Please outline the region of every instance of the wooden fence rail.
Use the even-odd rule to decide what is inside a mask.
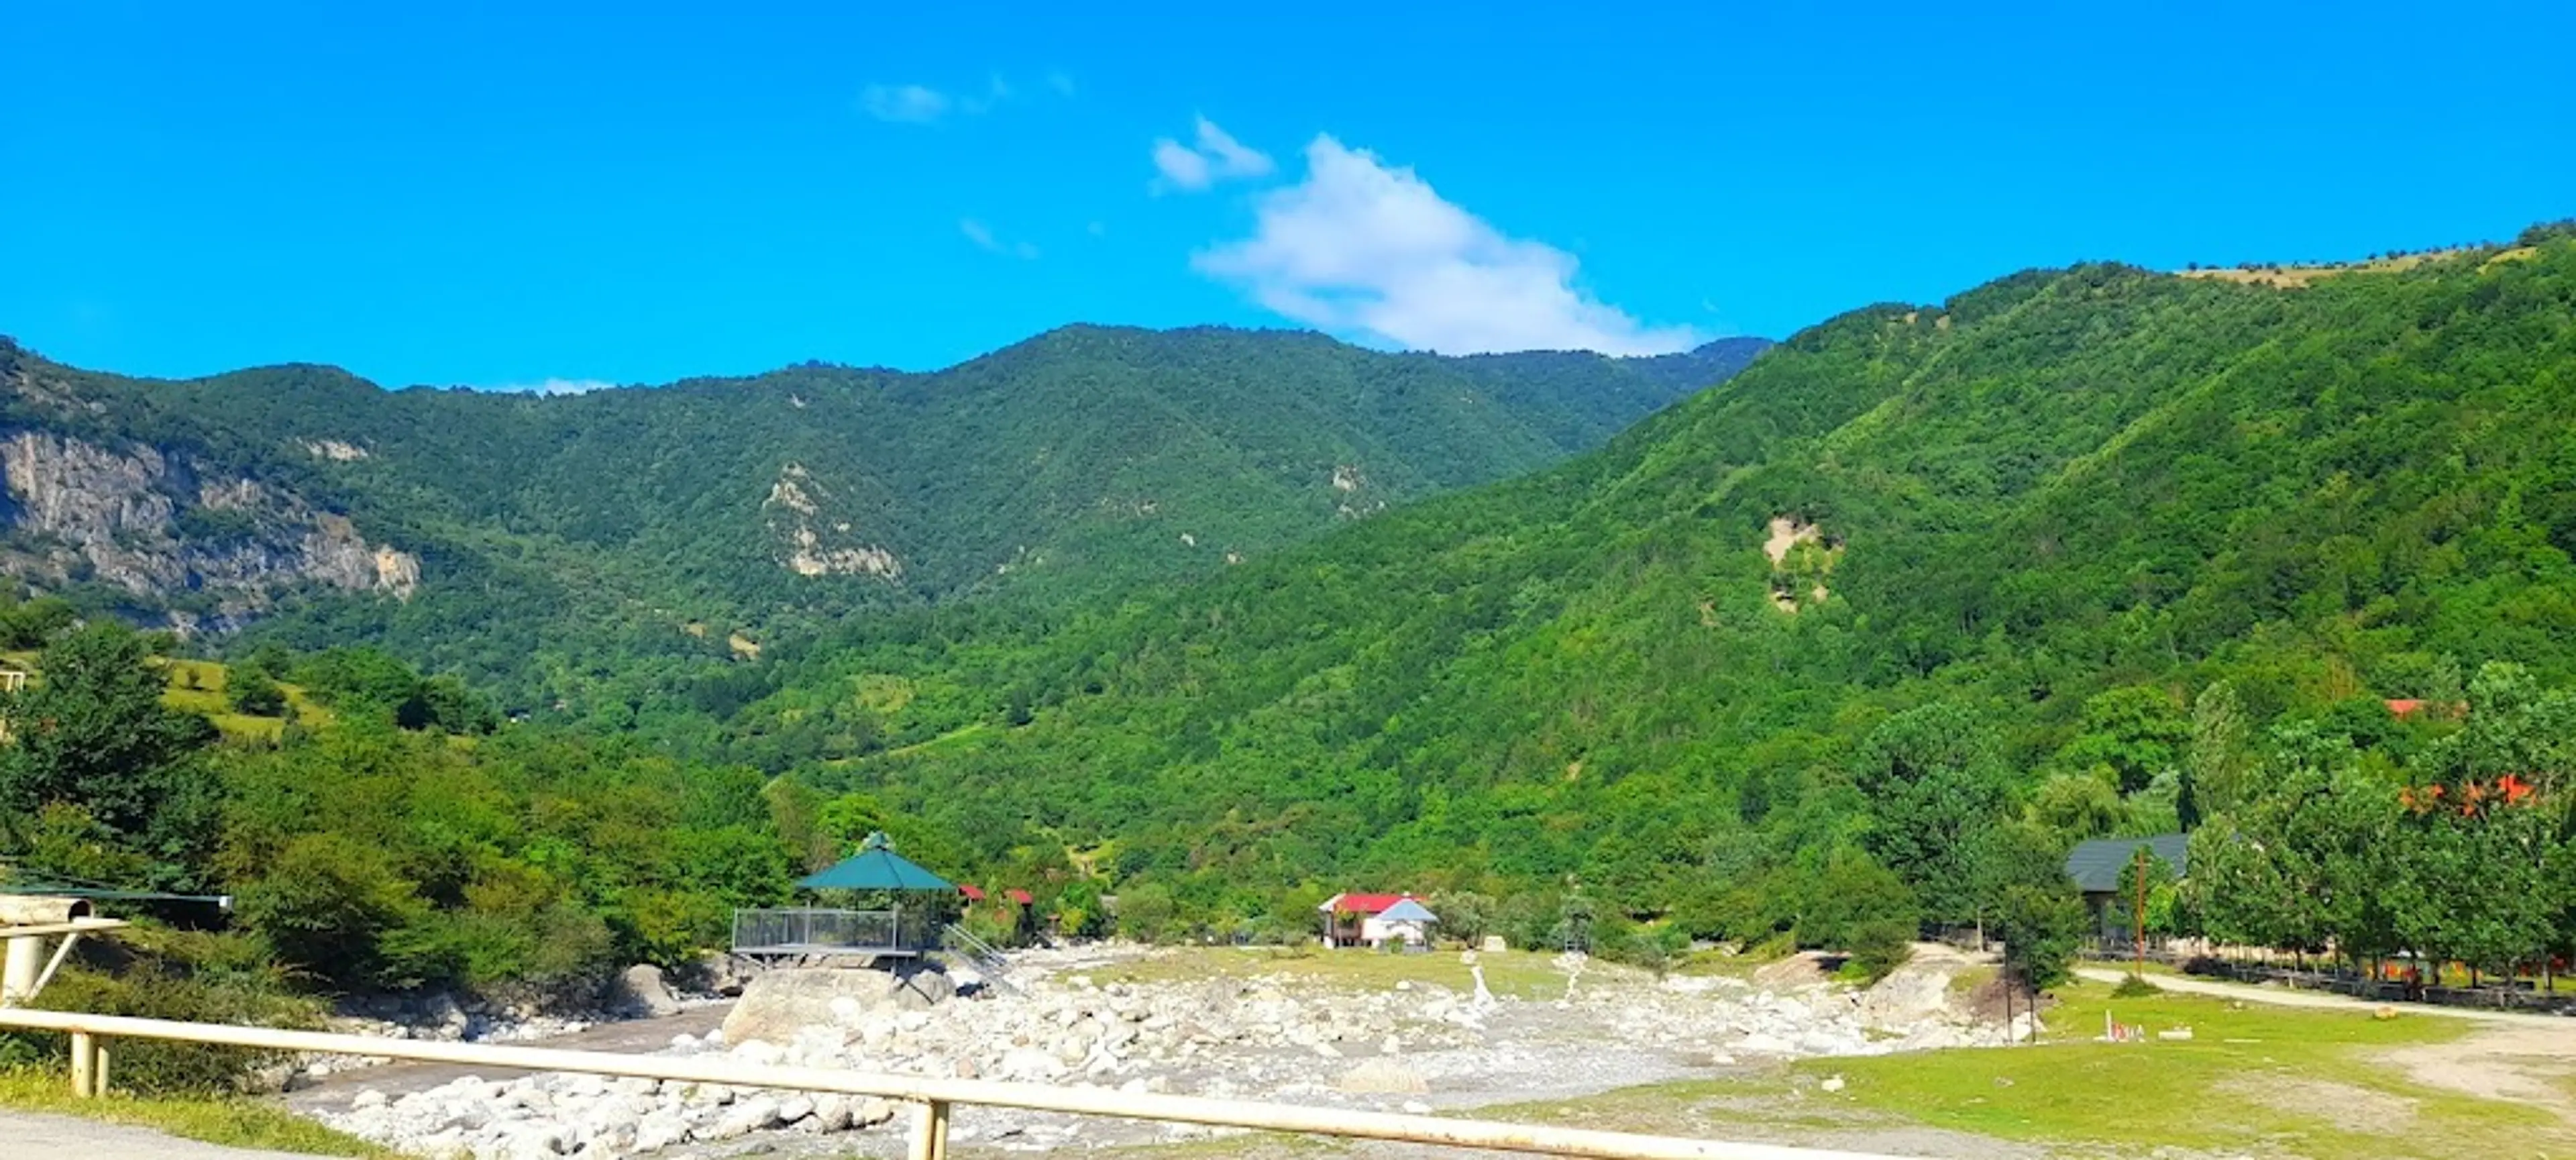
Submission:
[[[0,1009],[0,1028],[67,1033],[70,1037],[75,1094],[98,1095],[106,1089],[106,1040],[121,1038],[203,1043],[292,1052],[368,1056],[509,1070],[577,1073],[887,1098],[914,1104],[910,1160],[945,1160],[950,1109],[959,1104],[1445,1146],[1621,1160],[1891,1160],[1883,1156],[1838,1151],[1307,1106],[983,1080],[943,1079],[813,1068],[753,1065],[730,1060],[412,1040],[24,1009]]]

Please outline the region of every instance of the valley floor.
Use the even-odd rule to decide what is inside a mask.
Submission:
[[[1931,1042],[1992,1026],[1966,1010],[1984,969],[1971,959],[1927,946],[1923,960],[1866,995],[1820,982],[1805,964],[1722,963],[1664,980],[1594,963],[1569,980],[1565,962],[1535,955],[1487,956],[1481,965],[1495,1001],[1475,1007],[1472,977],[1457,955],[1285,954],[1214,949],[1092,952],[1037,962],[1028,998],[954,1003],[899,1021],[911,1031],[873,1039],[871,1066],[951,1066],[972,1058],[989,1078],[1057,1046],[1044,1036],[1096,999],[1154,1008],[1206,1008],[1192,1017],[1223,1046],[1163,1055],[1141,1043],[1118,1060],[1160,1088],[1349,1107],[1432,1109],[1447,1114],[1907,1156],[2209,1160],[2219,1157],[2558,1155],[2576,1152],[2576,1020],[2411,1008],[2382,1020],[2372,1005],[2310,993],[2168,977],[2154,997],[2113,999],[2114,971],[2094,971],[2062,990],[2039,1045],[1889,1051],[1906,1034]],[[1417,1149],[961,1108],[953,1144],[961,1158],[1032,1152],[1084,1152],[1115,1160],[1367,1160]],[[684,1160],[758,1156],[792,1160],[902,1155],[901,1119],[881,1129],[829,1136],[778,1130],[683,1145],[660,1154]],[[296,1109],[346,1128],[348,1100],[360,1091],[437,1096],[453,1076],[394,1067],[356,1071],[288,1099]],[[682,1031],[703,1031],[721,1013],[705,1012],[591,1030],[575,1047],[650,1051]],[[2,1112],[0,1140],[51,1139],[52,1117],[16,1134],[18,1112]],[[2143,1042],[2099,1042],[2105,1017],[2146,1032]],[[1375,1060],[1398,1082],[1379,1092],[1351,1079]],[[1368,1033],[1334,1038],[1328,1028],[1364,1014]],[[983,1045],[1016,1041],[997,1068]],[[108,1142],[67,1154],[122,1156]],[[176,1145],[135,1155],[198,1156]],[[1447,1008],[1451,1023],[1414,1018]],[[1114,1070],[1089,1082],[1134,1079]]]

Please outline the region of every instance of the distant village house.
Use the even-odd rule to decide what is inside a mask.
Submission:
[[[1438,922],[1436,915],[1409,894],[1374,894],[1344,893],[1333,896],[1318,907],[1324,926],[1323,942],[1326,947],[1379,946],[1391,940],[1410,946],[1429,946],[1432,926]]]
[[[2145,847],[2150,858],[2164,862],[2178,880],[2187,875],[2188,840],[2185,835],[2177,833],[2140,838],[2095,839],[2078,843],[2067,857],[2066,872],[2077,886],[2092,917],[2098,935],[2108,938],[2125,938],[2128,932],[2115,929],[2110,917],[2132,903],[2132,899],[2117,899],[2123,872],[2135,864],[2139,847]]]

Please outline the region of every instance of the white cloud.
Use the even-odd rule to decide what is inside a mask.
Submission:
[[[552,396],[582,394],[615,388],[616,384],[605,380],[587,379],[567,379],[550,377],[536,382],[509,384],[488,388],[494,391]]]
[[[1155,141],[1152,158],[1164,184],[1186,190],[1206,189],[1212,182],[1210,162],[1205,157],[1171,139],[1166,138]]]
[[[871,84],[863,90],[859,105],[866,114],[880,120],[899,123],[930,124],[938,122],[952,112],[978,117],[1017,97],[1020,93],[999,73],[991,75],[981,92],[957,94],[917,84]],[[1061,95],[1072,96],[1072,81],[1060,73],[1050,73],[1046,83]]]
[[[1151,153],[1160,177],[1154,185],[1156,192],[1169,187],[1187,191],[1205,190],[1219,180],[1265,176],[1276,170],[1272,158],[1241,143],[1202,115],[1195,120],[1195,146],[1186,146],[1171,138],[1158,138]]]
[[[1409,168],[1389,168],[1374,155],[1320,135],[1306,150],[1309,172],[1303,182],[1262,195],[1254,235],[1198,253],[1192,263],[1201,272],[1243,286],[1263,307],[1330,332],[1371,336],[1402,347],[1451,354],[1539,349],[1585,349],[1619,356],[1662,353],[1691,348],[1701,337],[1687,327],[1651,327],[1585,293],[1574,283],[1578,264],[1572,255],[1543,243],[1513,238],[1441,196]]]
[[[1007,243],[997,237],[985,223],[973,218],[964,218],[959,221],[960,232],[976,246],[989,252],[1026,260],[1034,260],[1040,256],[1039,250],[1032,244],[1025,242]]]
[[[867,114],[882,121],[921,124],[933,123],[946,114],[953,102],[946,94],[921,85],[909,84],[894,86],[873,83],[862,92],[861,106]]]

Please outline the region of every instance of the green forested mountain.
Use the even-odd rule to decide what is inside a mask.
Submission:
[[[1598,430],[1605,398],[1697,372],[1563,355],[1482,360],[1391,359],[1304,337],[1071,330],[946,374],[936,430],[908,445],[889,428],[805,422],[813,410],[914,416],[933,382],[833,369],[557,401],[386,393],[322,371],[265,372],[274,391],[134,383],[61,371],[18,354],[8,443],[13,567],[125,587],[180,563],[214,602],[270,600],[221,692],[236,714],[277,721],[273,741],[219,744],[167,699],[143,643],[104,625],[71,628],[72,606],[0,599],[0,636],[19,649],[47,643],[40,683],[5,706],[27,739],[0,749],[0,855],[23,871],[237,889],[259,950],[341,986],[586,978],[625,957],[668,959],[702,944],[728,907],[776,898],[794,864],[812,865],[882,829],[920,860],[989,882],[1026,883],[1072,927],[1136,934],[1305,931],[1321,898],[1340,888],[1432,890],[1452,928],[1533,940],[1592,934],[1595,946],[1652,959],[1691,936],[1854,950],[1885,969],[1921,923],[1990,923],[2013,948],[2014,970],[2043,986],[2085,920],[2061,869],[2077,838],[2190,830],[2198,894],[2157,887],[2152,922],[2258,944],[2459,958],[2490,970],[2576,949],[2576,228],[2537,228],[2512,245],[2291,278],[2168,276],[2121,265],[2030,271],[1927,305],[1870,306],[1795,335],[1739,374],[1554,467],[1446,492],[1502,469],[1491,446],[1458,416],[1533,415],[1519,431]],[[533,656],[580,728],[501,724],[470,688],[367,649],[299,657],[271,646],[361,638],[457,666],[512,648]],[[1176,531],[1230,510],[1236,528],[1267,528],[1269,550],[1208,564]],[[1210,395],[1241,398],[1225,415],[1303,415],[1337,398],[1341,417],[1279,432],[1202,411]],[[1026,455],[1006,481],[972,470],[905,474],[1004,443]],[[1411,449],[1348,489],[1329,474],[1375,446]],[[775,630],[756,657],[722,639],[755,613]],[[1424,449],[1486,447],[1488,467],[1466,471]],[[1220,354],[1251,346],[1275,372],[1255,381]],[[960,524],[947,542],[929,516],[990,509],[988,524]],[[304,588],[262,592],[261,568],[311,577]],[[278,679],[329,711],[289,714]],[[837,575],[881,547],[899,568]],[[1052,411],[1018,407],[1018,391],[1051,391]]]
[[[2576,675],[2576,238],[2540,229],[2522,244],[2281,287],[2100,265],[2019,274],[1937,304],[1869,306],[1799,334],[1739,375],[1560,468],[1422,503],[1182,589],[1030,628],[904,617],[861,628],[796,663],[785,688],[744,710],[733,728],[751,736],[837,713],[893,744],[809,775],[874,795],[994,858],[1031,838],[1101,846],[1114,877],[1211,919],[1293,916],[1334,887],[1584,889],[1635,916],[1688,914],[1701,932],[1759,933],[1787,920],[1756,888],[1766,867],[1815,881],[1829,852],[1858,839],[1891,865],[1904,858],[1894,834],[1928,768],[1991,773],[1995,807],[2046,823],[2054,840],[2172,827],[2239,794],[2273,721],[2320,718],[2364,749],[2404,733],[2381,698],[2453,703],[2481,664],[2512,661],[2544,686]],[[1921,861],[1902,867],[1932,918],[1966,920]]]
[[[1734,339],[1688,355],[1620,360],[1582,354],[1451,358],[1369,352],[1306,333],[1070,327],[932,375],[811,364],[761,375],[556,398],[381,389],[330,367],[282,366],[169,383],[78,371],[0,343],[0,447],[10,482],[0,568],[88,605],[215,628],[259,621],[261,635],[308,649],[367,640],[500,691],[514,707],[631,714],[628,675],[662,689],[723,671],[765,642],[805,636],[849,613],[879,613],[1003,589],[1049,604],[1217,570],[1417,497],[1522,473],[1600,443],[1621,427],[1740,367],[1766,343]]]

